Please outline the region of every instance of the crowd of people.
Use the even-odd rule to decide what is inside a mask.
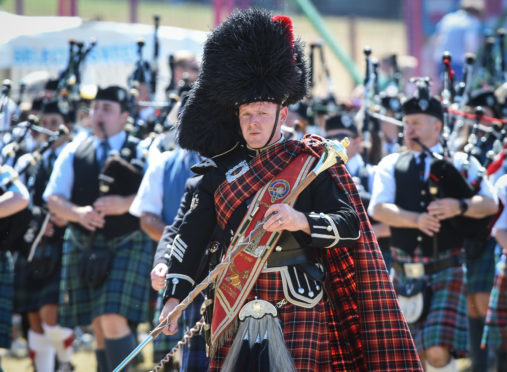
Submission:
[[[463,55],[443,58],[439,96],[432,96],[429,78],[413,77],[413,89],[406,89],[394,62],[392,73],[379,77],[378,65],[365,50],[366,71],[361,100],[314,96],[309,89],[310,71],[304,44],[293,33],[292,19],[259,9],[237,11],[208,35],[201,60],[183,50],[169,57],[172,78],[164,105],[154,102],[155,84],[150,63],[140,60],[124,86],[106,86],[80,90],[65,71],[31,98],[29,104],[9,97],[10,83],[4,82],[0,104],[1,134],[0,213],[0,348],[11,347],[13,314],[22,316],[30,357],[36,371],[72,371],[74,333],[79,326],[93,328],[97,372],[111,371],[127,359],[126,371],[136,362],[128,357],[138,344],[137,325],[148,322],[164,329],[154,340],[154,361],[162,359],[191,327],[203,324],[163,369],[190,371],[220,370],[305,371],[457,371],[457,358],[471,358],[470,371],[507,370],[507,237],[505,135],[507,82],[490,76],[505,76],[505,71],[489,71],[484,82],[470,58]],[[463,12],[481,12],[475,2],[463,1]],[[488,68],[505,68],[505,62]]]

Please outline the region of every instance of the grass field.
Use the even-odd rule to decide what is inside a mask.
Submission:
[[[364,58],[362,52],[363,46],[368,45],[372,47],[374,55],[378,57],[393,53],[406,54],[406,44],[405,27],[402,21],[396,21],[366,18],[332,17],[324,17],[326,23],[339,46],[355,60],[361,74],[364,70]],[[161,17],[161,24],[178,27],[208,31],[213,28],[213,12],[211,7],[193,4],[172,4],[167,1],[144,1],[139,1],[138,10],[138,19],[140,23],[153,24],[152,16],[158,13]],[[107,21],[128,22],[129,18],[128,0],[78,0],[78,15],[85,19],[98,19]],[[325,47],[325,54],[334,83],[335,89],[339,96],[349,96],[354,86],[352,79],[328,47]],[[57,11],[57,0],[24,0],[24,11],[27,16],[56,15]],[[309,21],[302,15],[289,14],[293,19],[296,33],[307,43],[319,40],[319,36]],[[5,11],[15,12],[15,0],[3,0],[0,5]],[[326,89],[321,83],[320,90]]]
[[[96,363],[94,351],[84,351],[81,348],[81,351],[74,353],[72,361],[75,368],[75,372],[92,372],[96,370]],[[29,359],[27,358],[16,358],[3,355],[1,357],[1,366],[4,372],[33,372],[33,368]],[[153,351],[152,343],[149,343],[142,351],[144,361],[131,368],[131,372],[150,371],[160,360],[153,361],[152,355]],[[139,326],[140,335],[139,338],[139,342],[143,341],[149,329],[148,328],[148,323],[144,323]],[[6,350],[0,349],[5,354]],[[163,338],[163,335],[158,336]]]

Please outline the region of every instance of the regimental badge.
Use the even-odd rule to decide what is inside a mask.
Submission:
[[[347,128],[349,128],[353,123],[353,119],[348,115],[342,115],[341,117],[341,121],[343,125]]]
[[[123,147],[125,148],[122,148],[120,152],[121,156],[127,158],[131,155],[132,151],[127,147]]]
[[[400,102],[397,98],[393,97],[389,99],[389,107],[390,107],[392,111],[396,111],[400,110],[401,106]]]
[[[118,90],[117,93],[117,98],[119,102],[120,100],[120,102],[126,99],[126,93],[122,90]]]
[[[288,182],[284,180],[274,180],[270,185],[268,189],[269,192],[271,196],[271,202],[273,203],[277,200],[282,198],[286,196],[290,189],[290,186]]]
[[[419,99],[418,104],[422,111],[426,111],[428,109],[429,105],[429,101],[426,99]]]
[[[232,182],[245,173],[249,170],[249,166],[247,162],[243,160],[235,166],[230,169],[226,172],[226,178],[228,183]]]
[[[66,115],[67,114],[70,112],[70,106],[67,100],[61,99],[57,101],[57,104],[58,108],[62,114]]]

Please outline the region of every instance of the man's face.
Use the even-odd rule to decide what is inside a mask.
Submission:
[[[414,140],[416,138],[423,144],[429,148],[431,148],[439,142],[440,133],[442,128],[442,123],[436,118],[432,116],[424,114],[410,114],[405,116],[403,120],[405,124],[404,127],[404,138],[406,145],[410,150],[419,151],[424,151]]]
[[[122,112],[119,103],[113,101],[103,100],[97,100],[92,102],[90,110],[90,114],[92,121],[92,127],[94,135],[103,140],[103,134],[101,128],[102,125],[106,132],[108,137],[110,137],[122,131],[128,117],[128,112]]]
[[[40,125],[45,128],[54,132],[58,132],[60,125],[66,125],[65,121],[61,115],[56,113],[46,113],[48,114],[43,114],[40,120]],[[64,142],[66,141],[66,136],[63,136],[53,143],[52,148],[56,148],[60,146]],[[42,141],[46,142],[49,138],[48,134],[44,134],[40,133],[39,137]]]
[[[199,64],[196,58],[194,57],[176,65],[174,68],[174,80],[177,85],[187,77],[189,83],[194,83],[198,77],[199,71]]]
[[[287,116],[288,111],[287,107],[282,107],[280,111],[279,118],[276,127],[275,133],[269,143],[266,143],[270,137],[276,117],[277,105],[270,102],[253,102],[253,103],[241,105],[239,108],[239,118],[240,126],[243,137],[250,148],[260,148],[264,146],[269,145],[279,140],[281,135],[281,126]]]

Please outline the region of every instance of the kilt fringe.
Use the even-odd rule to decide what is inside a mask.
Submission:
[[[209,358],[212,360],[218,350],[227,344],[229,340],[233,339],[233,338],[238,330],[239,326],[239,321],[236,317],[236,319],[234,319],[223,333],[217,340],[214,344],[210,345],[209,352]]]

